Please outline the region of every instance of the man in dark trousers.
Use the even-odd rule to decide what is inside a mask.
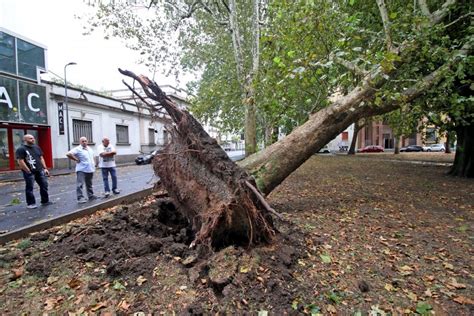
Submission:
[[[46,165],[41,148],[35,144],[35,137],[29,134],[23,136],[24,144],[16,150],[16,156],[18,164],[22,172],[26,185],[25,190],[26,196],[27,208],[32,209],[37,208],[35,197],[33,192],[34,186],[34,182],[36,181],[40,189],[41,203],[44,207],[53,203],[49,200],[48,189],[48,185],[47,176],[49,176],[49,172]]]

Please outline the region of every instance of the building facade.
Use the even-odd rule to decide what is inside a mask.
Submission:
[[[96,149],[101,142],[103,136],[108,136],[118,152],[117,163],[132,162],[140,152],[146,152],[160,147],[167,143],[168,135],[165,125],[170,122],[166,115],[152,114],[149,110],[132,101],[118,97],[102,95],[92,91],[71,87],[67,89],[67,103],[64,83],[41,82],[39,73],[47,71],[47,51],[46,47],[0,27],[0,173],[18,169],[15,157],[15,151],[23,142],[23,135],[28,134],[34,135],[38,145],[44,150],[44,157],[48,168],[64,168],[68,166],[68,161],[65,155],[68,150],[79,144],[79,138],[83,136],[87,137],[92,148]],[[185,100],[176,96],[170,97],[179,103],[185,103]]]

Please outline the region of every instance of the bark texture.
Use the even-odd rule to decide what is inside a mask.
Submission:
[[[467,126],[461,126],[456,128],[457,144],[454,164],[453,165],[449,173],[450,175],[470,178],[474,177],[474,125],[472,124]]]
[[[170,143],[165,147],[164,152],[157,156],[154,161],[154,169],[179,211],[186,216],[196,235],[193,243],[202,243],[210,245],[215,248],[220,248],[230,244],[239,245],[247,245],[270,242],[275,233],[269,211],[272,211],[255,188],[255,182],[244,170],[231,161],[223,149],[218,145],[216,140],[210,137],[196,120],[187,111],[179,109],[160,89],[157,84],[144,77],[139,77],[128,71],[120,71],[125,75],[133,78],[140,83],[148,97],[158,102],[170,116],[174,124],[168,127],[171,137]]]
[[[364,124],[358,121],[357,120],[354,124],[354,129],[353,136],[351,142],[350,149],[349,147],[348,155],[355,155],[356,153],[356,146],[358,134],[360,130],[364,127]]]

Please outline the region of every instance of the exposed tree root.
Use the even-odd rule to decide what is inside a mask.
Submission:
[[[163,93],[157,84],[142,76],[137,76],[131,72],[119,70],[121,73],[138,81],[149,98],[159,102],[159,107],[155,106],[152,110],[163,107],[170,116],[174,124],[167,127],[171,135],[171,142],[165,147],[164,152],[157,156],[154,161],[154,169],[156,174],[160,176],[161,182],[175,203],[178,211],[185,215],[197,236],[192,244],[199,243],[207,244],[215,248],[220,248],[230,245],[250,245],[271,242],[275,234],[275,230],[270,213],[276,214],[265,201],[257,189],[254,179],[244,170],[231,161],[223,149],[207,134],[199,123],[187,111],[182,110]]]

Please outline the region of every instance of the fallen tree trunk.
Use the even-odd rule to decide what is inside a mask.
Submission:
[[[154,160],[154,169],[178,209],[188,220],[196,234],[193,243],[200,243],[207,244],[215,248],[220,248],[231,244],[238,245],[249,245],[270,242],[273,238],[275,231],[270,213],[274,212],[264,200],[253,179],[246,171],[234,163],[216,141],[207,134],[199,123],[187,111],[179,109],[161,90],[157,84],[142,76],[137,76],[131,72],[120,70],[121,73],[138,81],[149,98],[158,102],[160,107],[164,108],[175,124],[167,127],[171,134],[172,140]],[[150,105],[152,111],[157,109]]]
[[[437,84],[443,79],[446,72],[456,65],[460,58],[470,53],[472,43],[468,43],[458,51],[453,52],[452,57],[436,70],[421,79],[410,88],[400,92],[401,98],[397,100],[386,101],[381,106],[372,106],[370,101],[376,92],[387,80],[381,76],[366,79],[360,86],[354,89],[344,97],[334,102],[329,106],[312,115],[307,122],[295,129],[291,134],[274,144],[240,162],[239,165],[248,171],[255,177],[258,187],[264,194],[268,194],[288,176],[316,152],[352,124],[360,119],[391,112],[404,104],[409,103]]]

